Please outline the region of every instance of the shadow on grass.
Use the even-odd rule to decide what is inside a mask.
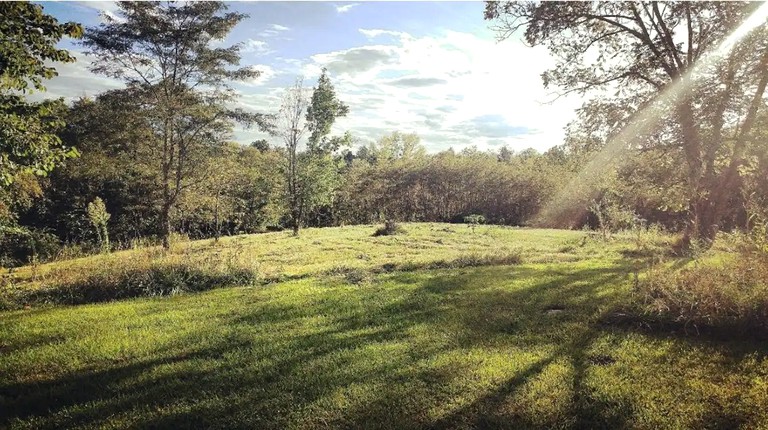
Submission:
[[[212,320],[205,333],[196,333],[149,357],[107,362],[69,374],[54,374],[19,383],[8,377],[0,378],[0,426],[47,428],[115,425],[119,427],[182,428],[581,428],[620,428],[633,423],[633,405],[626,399],[607,401],[594,395],[584,380],[591,367],[601,365],[588,352],[593,341],[607,328],[598,321],[612,308],[629,268],[619,264],[610,267],[563,270],[522,267],[492,267],[424,273],[398,273],[382,276],[380,288],[347,290],[343,295],[322,289],[309,305],[265,301],[241,308],[226,318]],[[567,362],[573,369],[564,415],[536,416],[532,411],[509,408],[515,396],[556,362]],[[478,371],[471,351],[503,351],[522,365],[495,383],[473,385],[466,379]],[[537,353],[522,359],[514,355],[526,349]],[[531,281],[521,287],[510,288],[505,282]],[[554,305],[564,311],[546,314]]]

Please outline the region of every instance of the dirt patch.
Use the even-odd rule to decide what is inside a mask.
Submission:
[[[552,305],[544,309],[543,313],[547,315],[554,315],[559,314],[565,311],[565,307],[561,305]]]

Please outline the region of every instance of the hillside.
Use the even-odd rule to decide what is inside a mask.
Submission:
[[[3,300],[8,310],[0,314],[0,428],[113,428],[136,427],[181,428],[642,428],[762,428],[768,426],[768,347],[748,338],[728,339],[649,329],[643,325],[617,322],[614,318],[631,296],[635,273],[650,264],[643,256],[665,243],[666,237],[617,236],[606,243],[584,232],[480,226],[474,232],[462,224],[406,224],[403,235],[373,237],[374,226],[308,229],[297,239],[285,232],[176,243],[168,255],[153,247],[17,269],[4,277]],[[109,301],[123,285],[136,295],[180,293],[167,297],[135,297]]]

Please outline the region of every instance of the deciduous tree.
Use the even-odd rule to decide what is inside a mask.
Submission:
[[[286,90],[278,117],[277,129],[284,142],[286,150],[286,178],[287,194],[290,222],[294,235],[298,235],[307,213],[322,205],[330,205],[339,179],[339,167],[332,155],[339,147],[348,143],[352,139],[348,133],[342,136],[329,137],[331,128],[337,117],[344,116],[348,113],[348,107],[339,101],[325,69],[318,80],[318,86],[314,88],[310,97],[309,91],[303,87],[303,79],[297,79],[294,85]],[[304,152],[300,146],[307,133],[309,133]]]
[[[631,122],[636,126],[632,137],[616,144],[632,151],[659,151],[662,155],[679,157],[684,167],[690,218],[687,230],[689,236],[711,241],[718,229],[733,197],[738,195],[738,174],[747,147],[753,143],[752,130],[757,113],[764,106],[764,93],[768,78],[768,25],[764,24],[726,50],[710,55],[757,8],[757,4],[734,2],[599,2],[486,2],[485,18],[494,21],[500,38],[507,38],[520,29],[529,45],[545,45],[557,60],[555,67],[542,75],[545,86],[558,88],[561,93],[591,94],[592,98],[581,111],[584,126],[603,143],[612,139]],[[642,110],[658,100],[650,112]],[[707,56],[707,61],[695,66]]]
[[[45,91],[43,81],[58,75],[49,62],[72,62],[76,59],[66,51],[55,46],[64,37],[80,37],[82,33],[81,25],[71,22],[61,24],[54,18],[43,13],[42,5],[21,2],[0,2],[0,187],[7,187],[19,172],[30,172],[36,175],[44,175],[65,159],[78,155],[77,151],[63,144],[56,134],[64,125],[62,118],[66,110],[62,100],[50,100],[39,103],[32,103],[26,100],[25,94],[35,91]]]
[[[239,67],[239,45],[216,48],[212,42],[222,40],[246,15],[227,11],[223,2],[120,2],[119,20],[105,17],[106,22],[87,31],[85,44],[96,57],[92,71],[123,80],[144,103],[147,120],[155,132],[153,141],[161,179],[162,200],[161,217],[163,244],[168,249],[171,230],[171,213],[181,193],[195,182],[192,178],[199,156],[203,156],[210,146],[223,144],[229,137],[233,120],[266,128],[265,116],[227,108],[236,96],[228,82],[257,78],[260,72],[250,67]]]

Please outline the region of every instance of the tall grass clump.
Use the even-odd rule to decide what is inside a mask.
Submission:
[[[177,253],[159,254],[147,251],[105,260],[101,264],[84,270],[66,265],[53,269],[36,281],[36,285],[22,284],[15,285],[12,280],[6,280],[0,293],[0,306],[9,309],[45,304],[64,304],[71,305],[103,302],[138,297],[168,296],[185,293],[202,291],[225,286],[251,284],[259,279],[259,272],[255,264],[238,258],[237,253],[196,255],[189,253]]]
[[[696,332],[702,329],[733,330],[743,333],[748,332],[762,336],[768,335],[768,254],[760,252],[742,252],[735,258],[724,261],[712,262],[701,261],[682,269],[659,265],[652,267],[644,279],[637,283],[635,290],[634,304],[644,317],[654,322],[679,324]]]
[[[383,227],[381,227],[375,231],[373,235],[374,237],[401,234],[405,234],[405,229],[393,220],[386,220]]]

